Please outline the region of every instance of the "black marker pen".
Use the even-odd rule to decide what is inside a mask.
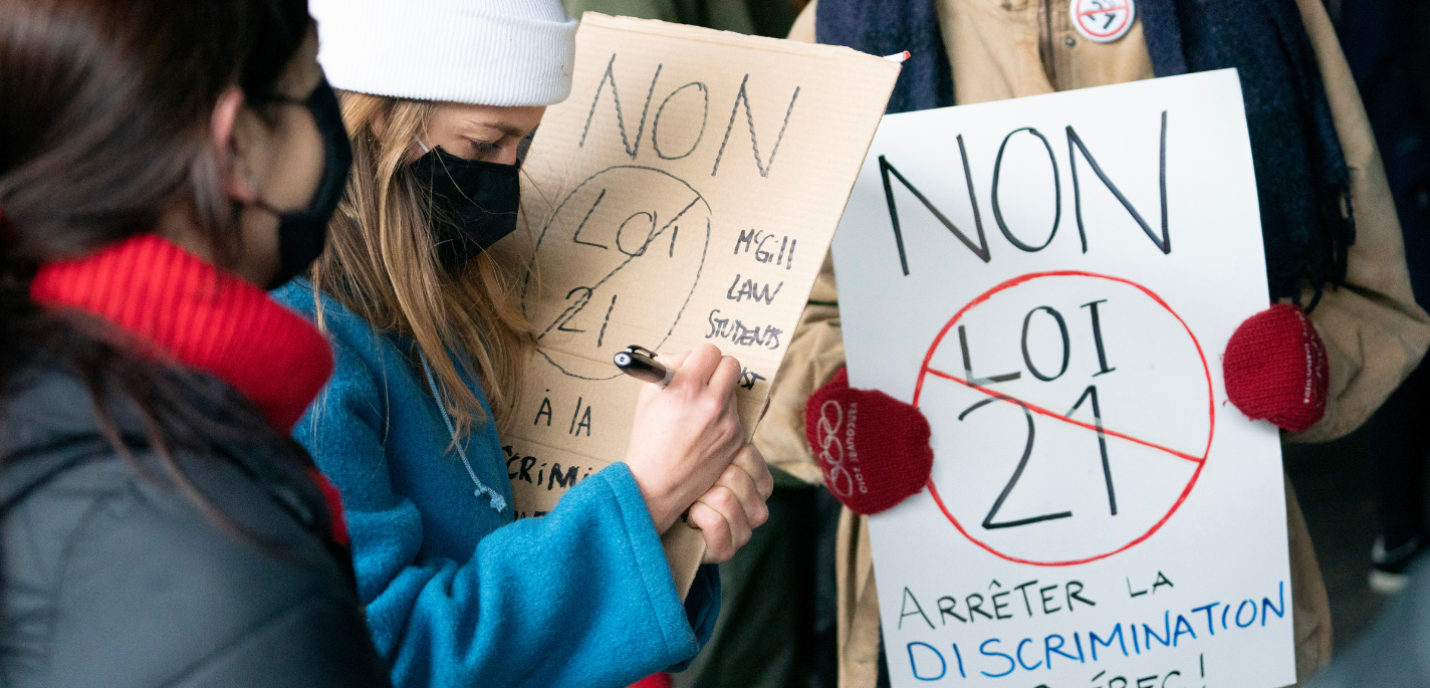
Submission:
[[[623,372],[641,381],[657,384],[664,388],[674,377],[674,369],[669,368],[654,360],[658,355],[648,349],[635,345],[631,345],[613,357],[614,364]]]

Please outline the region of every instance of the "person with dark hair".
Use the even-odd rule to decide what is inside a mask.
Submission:
[[[348,172],[350,152],[335,98],[316,61],[317,36],[303,0],[0,0],[0,548],[0,682],[8,686],[387,686],[387,672],[365,629],[336,495],[288,432],[332,371],[332,353],[315,327],[268,299],[262,288],[280,285],[317,258]]]

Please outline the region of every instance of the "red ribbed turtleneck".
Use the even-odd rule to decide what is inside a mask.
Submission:
[[[333,367],[332,351],[320,332],[310,323],[270,299],[264,291],[154,235],[144,235],[118,243],[81,259],[50,263],[40,268],[31,288],[32,299],[45,306],[75,308],[103,318],[156,347],[182,365],[215,375],[246,395],[281,433],[287,434],[328,379]]]

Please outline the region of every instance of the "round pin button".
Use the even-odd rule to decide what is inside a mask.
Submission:
[[[1071,20],[1078,33],[1090,40],[1103,43],[1115,41],[1121,38],[1130,30],[1135,18],[1134,0],[1071,0],[1070,7]]]

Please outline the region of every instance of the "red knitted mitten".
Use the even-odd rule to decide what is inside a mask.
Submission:
[[[1252,420],[1267,419],[1280,428],[1294,432],[1304,431],[1316,424],[1324,416],[1328,386],[1328,361],[1324,345],[1307,315],[1297,306],[1281,303],[1242,322],[1230,339],[1223,357],[1224,381],[1229,400]]]
[[[810,396],[805,413],[807,437],[821,466],[828,489],[844,504],[859,514],[874,514],[892,507],[921,490],[929,479],[933,458],[930,442],[930,426],[920,410],[878,391],[849,388],[846,369],[841,369],[831,381]]]

